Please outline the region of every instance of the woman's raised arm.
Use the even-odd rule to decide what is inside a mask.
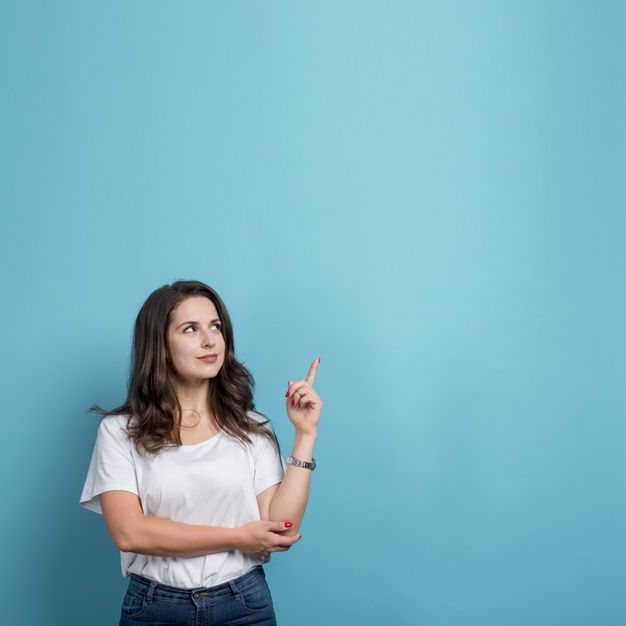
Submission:
[[[313,362],[305,379],[297,381],[290,381],[287,393],[287,413],[296,430],[291,456],[301,461],[312,462],[315,442],[317,438],[317,426],[323,405],[322,401],[313,386],[320,359],[316,358]],[[290,520],[294,525],[283,534],[294,535],[298,532],[306,509],[310,488],[312,470],[289,464],[284,477],[270,502],[269,520]]]

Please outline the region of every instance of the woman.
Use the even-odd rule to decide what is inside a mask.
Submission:
[[[141,623],[147,624],[276,625],[273,603],[263,567],[272,552],[286,551],[302,537],[298,532],[305,512],[314,462],[313,453],[322,401],[312,387],[320,360],[315,358],[305,379],[288,382],[286,411],[295,428],[295,439],[288,465],[284,463],[276,436],[266,417],[254,410],[253,396],[254,378],[236,358],[232,326],[225,304],[213,289],[199,281],[178,281],[153,291],[140,310],[135,324],[127,400],[123,405],[107,412],[96,405],[89,409],[103,415],[79,504],[103,515],[108,530],[121,553],[122,574],[131,578],[122,604],[120,626]]]

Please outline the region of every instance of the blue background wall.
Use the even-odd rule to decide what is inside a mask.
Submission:
[[[221,293],[234,319],[237,353],[256,377],[256,406],[272,418],[284,448],[290,448],[293,430],[283,406],[287,379],[304,376],[313,357],[322,356],[316,387],[324,401],[313,486],[301,543],[274,558],[267,571],[281,625],[614,626],[626,623],[626,467],[625,450],[626,300],[626,9],[618,2],[315,2],[3,2],[0,9],[2,269],[3,545],[1,592],[4,624],[116,625],[126,580],[101,517],[78,506],[99,419],[85,411],[92,403],[113,407],[124,399],[132,325],[140,305],[153,289],[179,278],[202,279]]]

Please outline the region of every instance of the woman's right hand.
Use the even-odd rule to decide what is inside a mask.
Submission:
[[[276,521],[268,521],[262,520],[248,523],[238,529],[239,533],[238,549],[256,555],[264,557],[268,556],[270,552],[286,551],[296,542],[301,538],[300,534],[289,536],[284,536],[279,533],[288,529],[284,522]]]

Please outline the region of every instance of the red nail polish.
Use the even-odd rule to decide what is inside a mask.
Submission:
[[[290,522],[284,522],[285,527],[290,528],[294,525]]]
[[[287,393],[284,395],[287,397],[289,397],[290,393],[288,390]]]

